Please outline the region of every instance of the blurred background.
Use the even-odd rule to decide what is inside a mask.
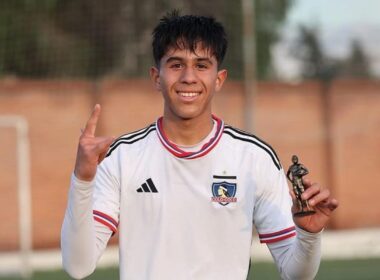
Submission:
[[[73,168],[80,129],[85,123],[94,104],[100,103],[103,109],[97,133],[101,135],[120,135],[150,124],[162,114],[162,101],[149,79],[149,69],[153,62],[151,51],[151,30],[166,12],[175,8],[184,13],[211,15],[224,24],[229,37],[229,47],[223,67],[229,70],[229,78],[223,89],[214,99],[214,112],[228,123],[254,133],[271,144],[278,153],[285,169],[290,165],[292,155],[297,153],[301,162],[309,168],[312,179],[330,188],[341,203],[327,230],[325,257],[344,258],[380,258],[380,207],[377,200],[380,196],[380,81],[380,1],[374,0],[255,0],[220,1],[181,0],[1,0],[0,5],[0,193],[0,276],[12,270],[26,277],[31,275],[32,270],[60,269],[59,251],[60,229],[65,210],[70,177]],[[112,252],[109,263],[114,264]],[[379,269],[371,274],[380,275]],[[117,237],[110,242],[115,245]],[[51,251],[56,255],[45,255]]]

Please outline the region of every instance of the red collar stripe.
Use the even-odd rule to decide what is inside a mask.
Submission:
[[[211,151],[216,145],[219,141],[223,133],[224,126],[224,122],[220,119],[213,115],[212,118],[216,121],[217,129],[214,136],[206,143],[202,147],[199,151],[193,152],[187,152],[183,150],[169,140],[166,135],[163,129],[162,124],[162,117],[157,120],[156,125],[156,130],[159,138],[164,147],[171,153],[177,157],[187,159],[192,159],[201,157],[205,155]]]

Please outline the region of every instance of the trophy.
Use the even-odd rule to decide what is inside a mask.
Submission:
[[[294,193],[297,201],[299,211],[293,214],[296,217],[301,217],[311,215],[315,213],[315,212],[309,205],[308,201],[301,198],[301,196],[305,189],[301,178],[309,173],[308,169],[302,164],[298,162],[298,157],[293,154],[292,159],[293,164],[289,168],[287,173],[287,177],[292,184]]]

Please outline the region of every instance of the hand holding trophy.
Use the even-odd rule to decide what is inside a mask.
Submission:
[[[300,217],[305,216],[312,215],[316,213],[309,205],[308,201],[301,198],[302,193],[306,190],[305,189],[301,178],[309,173],[308,169],[302,164],[298,162],[298,157],[293,154],[292,159],[293,164],[289,168],[287,173],[287,177],[292,184],[295,197],[297,201],[299,211],[292,214],[296,217]]]

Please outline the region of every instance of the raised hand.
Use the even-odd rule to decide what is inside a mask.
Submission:
[[[88,120],[85,127],[82,132],[79,141],[76,160],[74,173],[77,178],[84,181],[91,181],[95,177],[97,166],[104,158],[106,154],[109,147],[115,138],[111,137],[95,137],[95,133],[97,124],[100,114],[101,108],[99,104],[96,104],[89,119]]]
[[[303,183],[305,187],[305,190],[300,197],[304,200],[308,200],[310,206],[317,212],[312,215],[301,217],[294,217],[294,221],[297,226],[309,232],[317,233],[321,231],[326,225],[332,213],[338,206],[338,201],[331,197],[330,191],[327,189],[322,189],[319,184],[315,183],[311,183],[311,181],[303,177]],[[298,211],[297,204],[293,193],[293,205],[292,212],[294,213]]]

